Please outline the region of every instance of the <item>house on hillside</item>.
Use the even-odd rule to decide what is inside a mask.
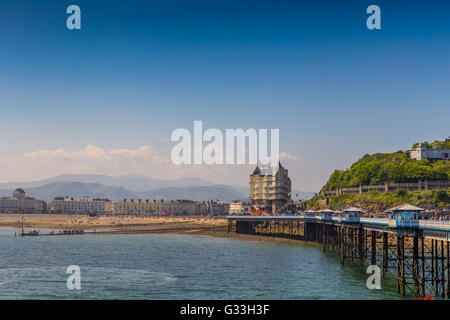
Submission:
[[[409,150],[411,158],[419,161],[423,159],[434,159],[447,160],[449,159],[450,149],[438,149],[430,148],[426,147],[423,143],[420,143],[417,147],[410,150]]]

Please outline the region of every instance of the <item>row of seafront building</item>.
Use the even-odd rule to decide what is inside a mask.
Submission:
[[[100,214],[137,215],[159,215],[163,213],[170,215],[202,215],[206,214],[219,215],[227,215],[229,211],[229,204],[218,200],[202,201],[183,200],[145,199],[126,199],[113,203],[109,199],[89,198],[86,197],[82,198],[57,197],[49,204],[49,212],[54,213],[79,214],[94,212]]]
[[[125,199],[114,203],[110,200],[105,198],[77,197],[71,197],[65,196],[55,197],[50,203],[27,196],[23,189],[19,188],[13,192],[12,197],[4,197],[0,198],[0,212],[5,213],[45,213],[70,214],[84,214],[93,212],[97,214],[143,215],[158,214],[165,213],[171,215],[202,215],[206,214],[219,215],[227,215],[229,211],[229,204],[218,200],[204,201],[178,200],[167,200],[161,199],[157,200],[139,199],[135,200],[131,199]]]
[[[13,193],[13,197],[0,198],[0,212],[11,213],[40,213],[81,214],[93,212],[99,214],[140,215],[148,215],[165,213],[171,215],[202,215],[206,214],[222,216],[241,212],[250,206],[266,211],[275,213],[291,200],[291,181],[288,176],[288,172],[279,162],[277,168],[267,169],[261,169],[257,166],[250,176],[249,191],[249,202],[243,201],[235,201],[230,204],[217,200],[206,201],[150,199],[126,199],[113,203],[108,199],[101,198],[60,196],[55,198],[49,203],[31,197],[27,197],[24,190],[18,187]]]
[[[201,215],[205,214],[220,215],[227,215],[229,211],[229,204],[218,200],[203,201],[181,200],[147,200],[149,199],[143,200],[142,199],[134,200],[125,199],[114,204],[114,209],[117,214],[129,214],[133,215],[152,214],[160,214],[164,212],[171,215]]]

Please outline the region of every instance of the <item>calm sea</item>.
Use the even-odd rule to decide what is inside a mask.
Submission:
[[[13,229],[0,229],[0,299],[398,299],[393,280],[382,280],[382,290],[368,290],[366,286],[367,276],[359,266],[341,266],[337,257],[330,253],[324,254],[319,247],[305,245],[292,245],[279,243],[189,235],[152,234],[144,235],[116,235],[112,236],[98,235],[15,237]],[[66,283],[67,277],[66,270],[69,265],[79,265],[81,273],[81,290],[68,290]]]

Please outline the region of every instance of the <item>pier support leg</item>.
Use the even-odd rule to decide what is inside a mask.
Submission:
[[[363,266],[364,266],[365,258],[365,245],[364,234],[364,230],[362,227],[358,229],[358,253],[360,261],[360,265]]]
[[[437,291],[435,271],[435,241],[433,238],[431,241],[431,275],[432,287],[433,287],[435,292],[434,293],[436,297],[437,293]]]
[[[444,250],[444,241],[442,240],[440,241],[441,255],[441,293],[441,297],[444,298],[445,298],[445,269]]]
[[[388,267],[388,234],[385,232],[383,232],[383,236],[382,237],[383,241],[382,248],[382,276],[384,277]]]
[[[416,295],[420,295],[420,284],[419,265],[419,250],[418,246],[419,240],[417,234],[413,239],[413,277],[415,284]]]
[[[404,237],[402,236],[397,235],[397,292],[398,292],[403,296],[405,296],[406,292],[405,291],[405,265],[404,261],[405,257],[404,252]]]
[[[340,261],[342,265],[344,265],[345,249],[345,228],[343,227],[339,227],[340,229]]]
[[[446,291],[447,299],[449,299],[450,297],[450,254],[449,241],[446,241],[446,256],[447,272],[446,287],[447,285]]]
[[[421,237],[421,264],[422,269],[421,276],[422,296],[425,296],[426,294],[426,288],[425,284],[426,278],[425,259],[425,244],[424,237]]]
[[[376,231],[372,231],[371,234],[371,265],[376,265]]]

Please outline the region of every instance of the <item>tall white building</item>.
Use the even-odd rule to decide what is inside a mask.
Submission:
[[[288,175],[288,170],[286,169],[279,163],[277,168],[273,168],[262,170],[257,166],[250,178],[250,189],[249,198],[252,205],[260,209],[274,213],[286,203],[291,200],[291,181]]]

